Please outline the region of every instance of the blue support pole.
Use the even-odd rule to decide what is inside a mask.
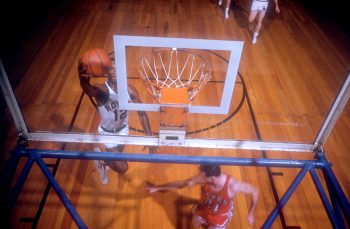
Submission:
[[[329,193],[332,205],[337,218],[338,223],[339,223],[341,228],[345,228],[345,224],[341,208],[340,207],[334,189],[330,183],[330,182],[327,176],[323,170],[322,170],[326,184],[328,189],[328,193]]]
[[[12,194],[10,195],[9,202],[11,205],[15,203],[20,192],[29,173],[33,164],[34,160],[34,158],[30,157],[27,161],[19,177],[17,182],[12,191]]]
[[[311,175],[318,192],[324,207],[330,220],[332,224],[333,228],[337,229],[340,228],[344,228],[346,227],[341,227],[337,220],[336,216],[329,201],[321,183],[318,177],[316,172],[315,172],[314,168],[310,168],[310,171],[309,171]]]
[[[276,218],[305,175],[310,169],[319,168],[323,169],[326,168],[330,169],[328,161],[318,157],[314,160],[293,160],[279,159],[257,158],[232,158],[224,157],[202,156],[183,156],[168,154],[124,154],[115,152],[92,152],[78,151],[56,150],[22,149],[17,151],[21,157],[35,157],[41,169],[60,198],[62,202],[69,212],[73,219],[80,228],[86,228],[86,226],[48,169],[41,158],[60,158],[71,159],[94,160],[121,160],[133,162],[169,163],[190,164],[215,164],[226,165],[247,166],[270,167],[302,168],[278,204],[269,216],[262,227],[263,228],[269,228]],[[328,202],[326,205],[330,214],[332,218],[334,215]],[[338,226],[336,219],[329,218],[335,222],[331,223]],[[319,195],[324,202],[324,193]],[[315,183],[318,186],[319,179],[317,177]],[[333,186],[334,181],[329,177],[330,182]],[[336,195],[340,191],[335,189]],[[325,173],[329,174],[330,172]]]
[[[8,159],[4,168],[2,172],[1,171],[0,183],[0,187],[2,187],[2,191],[3,191],[3,187],[7,186],[8,183],[11,182],[15,173],[20,157],[19,153],[16,151],[14,151],[11,155],[9,159]]]
[[[348,225],[350,225],[350,206],[349,202],[346,197],[331,168],[329,167],[331,166],[325,166],[324,170],[324,174],[326,175],[329,182],[332,187],[334,192],[335,192],[338,203],[339,203],[344,215]]]
[[[28,156],[32,154],[40,155],[40,157],[45,158],[79,159],[90,160],[121,160],[133,162],[141,162],[164,163],[196,164],[213,164],[228,165],[247,166],[270,167],[300,168],[302,168],[310,164],[317,168],[324,168],[324,163],[316,160],[295,160],[279,159],[257,158],[239,158],[204,156],[188,156],[168,154],[131,154],[114,152],[92,152],[78,151],[56,150],[48,150],[28,149],[25,151],[21,151],[23,156]]]
[[[63,204],[79,228],[88,228],[83,221],[73,205],[72,204],[53,176],[43,161],[40,157],[36,157],[36,161],[38,164],[40,168],[48,180],[48,181],[56,192],[60,199]]]
[[[9,196],[12,181],[17,168],[18,163],[21,157],[19,153],[17,151],[13,151],[10,157],[6,163],[3,170],[0,173],[0,200],[1,210],[4,210],[2,209],[5,205],[5,202],[7,202],[6,198]]]
[[[6,202],[4,209],[5,211],[4,210],[5,217],[4,215],[5,220],[8,220],[12,211],[12,209],[16,201],[29,173],[34,161],[34,159],[33,157],[29,157],[18,179],[7,201]]]
[[[294,192],[297,187],[302,180],[305,175],[312,166],[313,168],[313,165],[311,164],[306,164],[298,174],[295,179],[287,190],[285,194],[283,196],[280,201],[271,213],[261,228],[263,229],[267,229],[271,227],[272,223],[274,222],[278,215],[281,210],[287,202],[291,196]]]

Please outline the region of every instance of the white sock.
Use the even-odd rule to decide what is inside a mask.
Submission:
[[[252,39],[252,44],[255,44],[257,40],[258,33],[255,32]]]
[[[225,11],[225,18],[228,19],[229,17],[229,8],[226,8]]]

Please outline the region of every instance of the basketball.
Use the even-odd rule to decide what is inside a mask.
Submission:
[[[91,74],[93,78],[94,77],[105,77],[108,73],[108,67],[112,66],[112,63],[108,55],[103,49],[99,48],[94,48],[87,50],[81,58],[82,63],[86,65],[87,67],[87,73]]]

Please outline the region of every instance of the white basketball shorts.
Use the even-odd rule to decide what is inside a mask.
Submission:
[[[104,135],[128,135],[129,133],[129,126],[127,125],[122,129],[118,132],[112,133],[105,131],[101,128],[101,123],[98,127],[98,130],[99,134]],[[106,143],[105,146],[107,148],[111,148],[119,146],[117,145],[119,144],[110,143]]]
[[[251,11],[266,11],[268,6],[268,1],[261,1],[253,0],[252,6],[251,7]]]

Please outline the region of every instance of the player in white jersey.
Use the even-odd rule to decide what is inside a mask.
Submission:
[[[80,84],[84,92],[93,99],[96,104],[99,111],[101,121],[98,130],[100,134],[121,135],[127,135],[129,130],[128,125],[128,111],[119,109],[117,90],[117,82],[114,67],[111,62],[108,72],[106,74],[108,75],[107,82],[100,84],[91,85],[90,80],[91,76],[87,73],[87,66],[80,61],[79,62],[78,70],[79,74]],[[128,169],[128,165],[126,161],[96,161],[95,164],[100,173],[101,182],[104,184],[108,183],[108,178],[106,175],[107,166],[120,174],[124,174]],[[139,118],[146,135],[152,135],[148,117],[144,111],[138,111]],[[128,90],[131,101],[138,103],[141,103],[138,92],[135,88],[128,84]],[[124,145],[110,144],[105,144],[106,151],[111,152],[122,152],[124,148]],[[149,147],[150,153],[156,153],[156,147]]]
[[[100,134],[117,133],[124,135],[128,134],[128,110],[120,110],[119,107],[118,94],[106,83],[103,85],[107,88],[109,95],[108,101],[102,105],[97,106],[100,115],[101,121],[100,126],[99,124],[98,130]],[[117,147],[117,144],[105,144],[106,148],[110,148]]]
[[[249,17],[249,29],[253,34],[252,43],[255,44],[257,40],[262,23],[263,19],[265,16],[268,5],[268,0],[253,0]],[[279,13],[280,11],[278,3],[278,0],[274,0],[275,4],[275,9],[276,13]],[[253,22],[255,21],[256,16],[258,16],[257,22],[255,26],[253,26]]]

